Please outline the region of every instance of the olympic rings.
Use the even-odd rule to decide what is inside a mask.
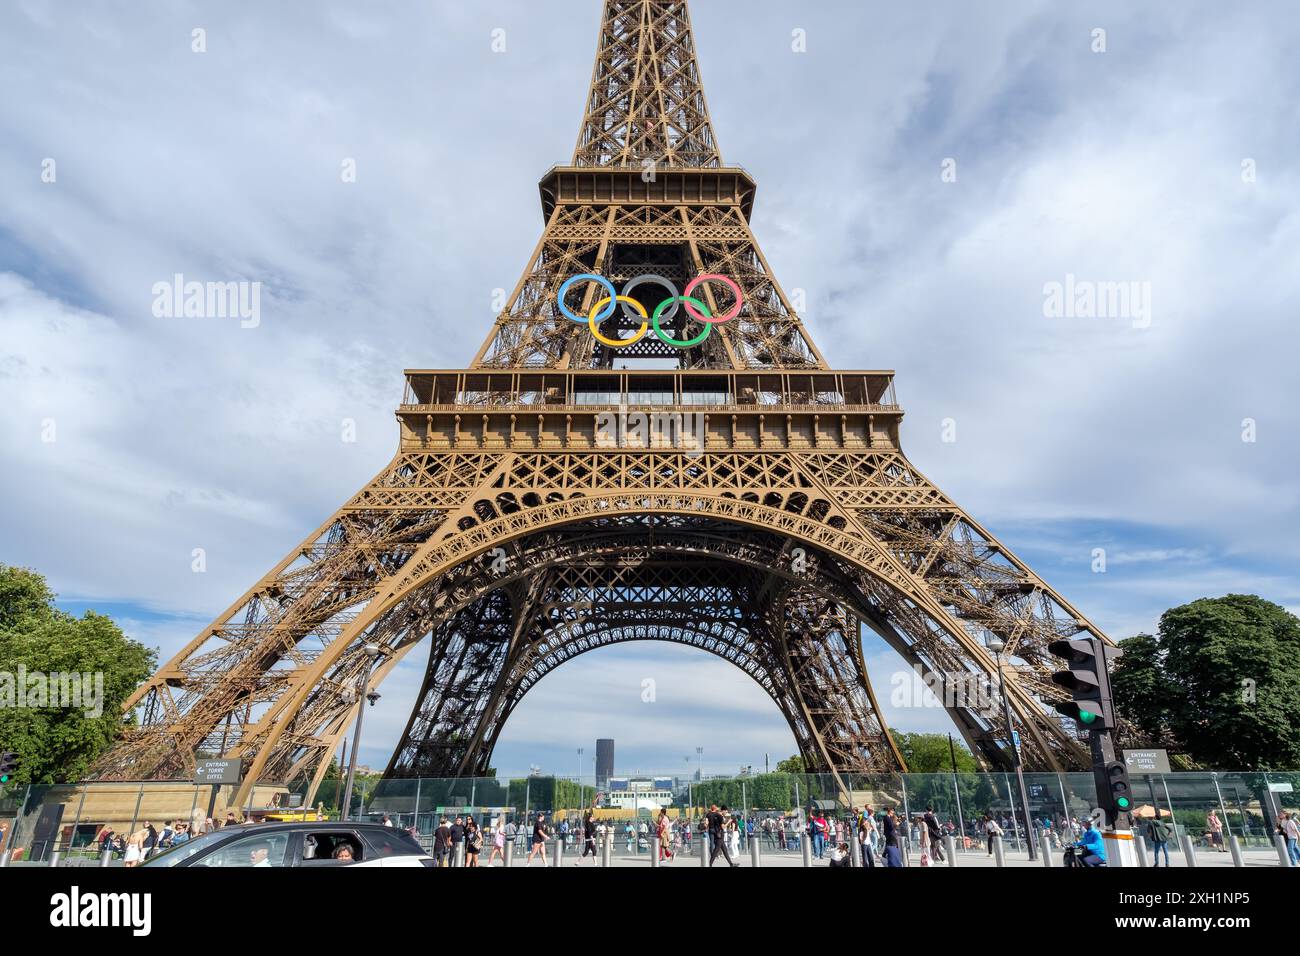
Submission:
[[[729,286],[735,295],[736,301],[732,309],[725,315],[714,318],[706,318],[698,314],[691,308],[690,304],[686,304],[686,311],[692,318],[705,323],[719,324],[730,320],[738,315],[742,306],[742,295],[741,290],[737,283],[727,277],[717,274],[702,274],[693,279],[686,287],[683,292],[683,297],[689,297],[691,292],[700,284],[707,280],[715,280],[720,281]]]
[[[602,276],[584,273],[573,276],[562,284],[557,294],[557,304],[562,314],[571,320],[582,323],[588,322],[587,318],[574,313],[567,308],[564,303],[565,296],[571,286],[577,282],[585,279],[597,282],[609,291],[609,297],[601,301],[610,303],[607,311],[596,320],[600,323],[611,316],[617,307],[613,299],[616,295],[616,291],[612,284]]]
[[[633,344],[641,339],[646,333],[648,326],[647,320],[642,322],[641,327],[635,335],[628,339],[613,339],[605,337],[599,332],[597,325],[602,320],[597,318],[596,314],[598,309],[611,300],[607,297],[594,304],[587,320],[590,329],[594,337],[604,344],[614,348],[620,348]],[[647,313],[643,305],[635,299],[625,295],[617,295],[616,300],[621,303],[633,305],[643,319],[647,319]]]
[[[576,322],[585,322],[598,342],[612,348],[623,348],[640,341],[652,324],[656,335],[663,343],[679,348],[688,348],[698,345],[708,337],[714,325],[728,321],[738,316],[743,304],[743,292],[735,281],[719,274],[701,274],[689,282],[680,295],[672,281],[661,275],[646,274],[635,277],[624,285],[623,294],[619,294],[608,279],[590,272],[571,276],[559,287],[556,302],[561,314]],[[736,302],[726,314],[714,317],[706,303],[689,294],[703,283],[712,279],[726,284],[733,292]],[[584,280],[596,282],[610,293],[595,303],[585,318],[569,310],[563,299],[574,284]],[[671,320],[678,312],[679,304],[683,304],[689,317],[705,326],[704,331],[692,339],[675,340],[663,331],[660,320]],[[640,328],[630,339],[606,338],[597,327],[621,308],[622,316],[633,319],[638,315],[643,320]],[[647,283],[658,284],[670,293],[654,310],[653,315],[648,315],[646,307],[629,294],[635,287]]]
[[[662,318],[667,320],[672,319],[677,313],[680,307],[676,298],[677,290],[674,284],[665,277],[655,274],[645,274],[634,278],[625,284],[623,290],[624,295],[630,295],[632,290],[638,286],[648,282],[653,282],[664,288],[673,299],[671,312]],[[633,318],[624,305],[623,314],[629,318]]]
[[[676,305],[677,301],[693,303],[707,312],[708,308],[706,304],[697,299],[683,295],[684,296],[675,296],[660,303],[653,314],[652,319],[656,335],[666,344],[681,348],[691,347],[699,344],[705,340],[712,331],[713,323],[709,320],[704,320],[704,331],[695,338],[687,340],[675,340],[665,335],[660,326],[660,317],[664,307],[670,303]],[[687,312],[691,311],[687,304]]]

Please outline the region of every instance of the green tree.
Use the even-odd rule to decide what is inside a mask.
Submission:
[[[1300,766],[1300,737],[1293,732],[1300,723],[1300,619],[1277,605],[1253,595],[1230,594],[1220,598],[1204,598],[1169,610],[1161,617],[1158,638],[1140,635],[1122,643],[1126,654],[1116,663],[1114,690],[1118,712],[1151,737],[1162,735],[1202,765],[1228,769],[1292,769]]]
[[[776,772],[787,774],[802,774],[806,772],[806,765],[804,759],[801,755],[796,754],[786,759],[779,761],[776,768]]]
[[[963,743],[954,742],[950,750],[949,738],[946,734],[928,733],[901,733],[889,731],[891,737],[902,754],[910,773],[953,773],[953,756],[956,761],[956,773],[973,773],[980,769],[977,761]]]
[[[34,675],[67,674],[92,675],[91,686],[82,693],[98,692],[95,680],[102,674],[102,697],[92,706],[85,700],[82,706],[6,706],[0,709],[0,747],[19,754],[19,768],[14,778],[16,783],[52,783],[79,780],[91,762],[113,743],[122,726],[121,708],[125,700],[156,667],[155,652],[128,638],[110,618],[88,611],[79,619],[55,607],[53,595],[42,576],[30,570],[0,565],[0,696],[17,698],[20,673],[26,671],[28,688]]]

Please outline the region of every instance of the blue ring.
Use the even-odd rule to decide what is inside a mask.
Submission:
[[[617,307],[616,301],[617,293],[612,284],[604,277],[593,274],[585,273],[573,276],[565,281],[558,290],[557,297],[557,304],[563,315],[571,320],[585,325],[588,321],[587,317],[574,314],[564,304],[563,300],[569,288],[575,283],[582,280],[593,280],[604,286],[609,292],[609,304],[607,310],[597,316],[595,320],[597,325],[612,315]]]

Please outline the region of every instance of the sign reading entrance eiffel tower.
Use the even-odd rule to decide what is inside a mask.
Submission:
[[[842,774],[906,768],[884,726],[864,665],[859,627],[864,623],[929,678],[974,753],[986,766],[1007,766],[1011,741],[1000,700],[966,691],[1003,680],[1026,765],[1049,770],[1091,766],[1075,727],[1055,715],[1048,642],[1098,630],[912,466],[902,453],[891,371],[832,371],[817,350],[749,230],[754,180],[722,161],[705,103],[685,1],[605,0],[596,62],[573,162],[550,170],[539,183],[546,228],[520,280],[469,370],[407,371],[397,456],[377,476],[158,671],[127,703],[140,720],[93,768],[100,779],[189,777],[197,756],[239,758],[245,771],[238,806],[254,782],[310,782],[310,801],[338,742],[363,705],[356,690],[367,670],[380,682],[414,645],[432,636],[427,674],[388,774],[440,776],[482,774],[514,706],[548,672],[586,651],[634,640],[672,641],[720,655],[756,680],[781,708],[809,770]],[[993,637],[1005,646],[998,660],[986,650]]]

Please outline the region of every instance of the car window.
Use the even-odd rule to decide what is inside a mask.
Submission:
[[[148,859],[141,865],[155,867],[167,867],[174,866],[193,857],[225,839],[230,834],[223,834],[218,830],[201,835],[183,843],[178,844],[167,850]]]
[[[288,848],[291,836],[286,832],[275,833],[250,835],[236,840],[195,861],[195,865],[211,867],[288,867]]]
[[[414,838],[404,831],[386,828],[382,830],[363,830],[363,836],[375,856],[382,857],[401,855],[423,854],[424,850]]]
[[[357,862],[366,857],[364,850],[356,834],[350,831],[327,830],[313,831],[303,833],[302,850],[302,861],[309,863],[324,863],[334,865]],[[351,860],[343,859],[337,856],[342,847],[351,851]]]

